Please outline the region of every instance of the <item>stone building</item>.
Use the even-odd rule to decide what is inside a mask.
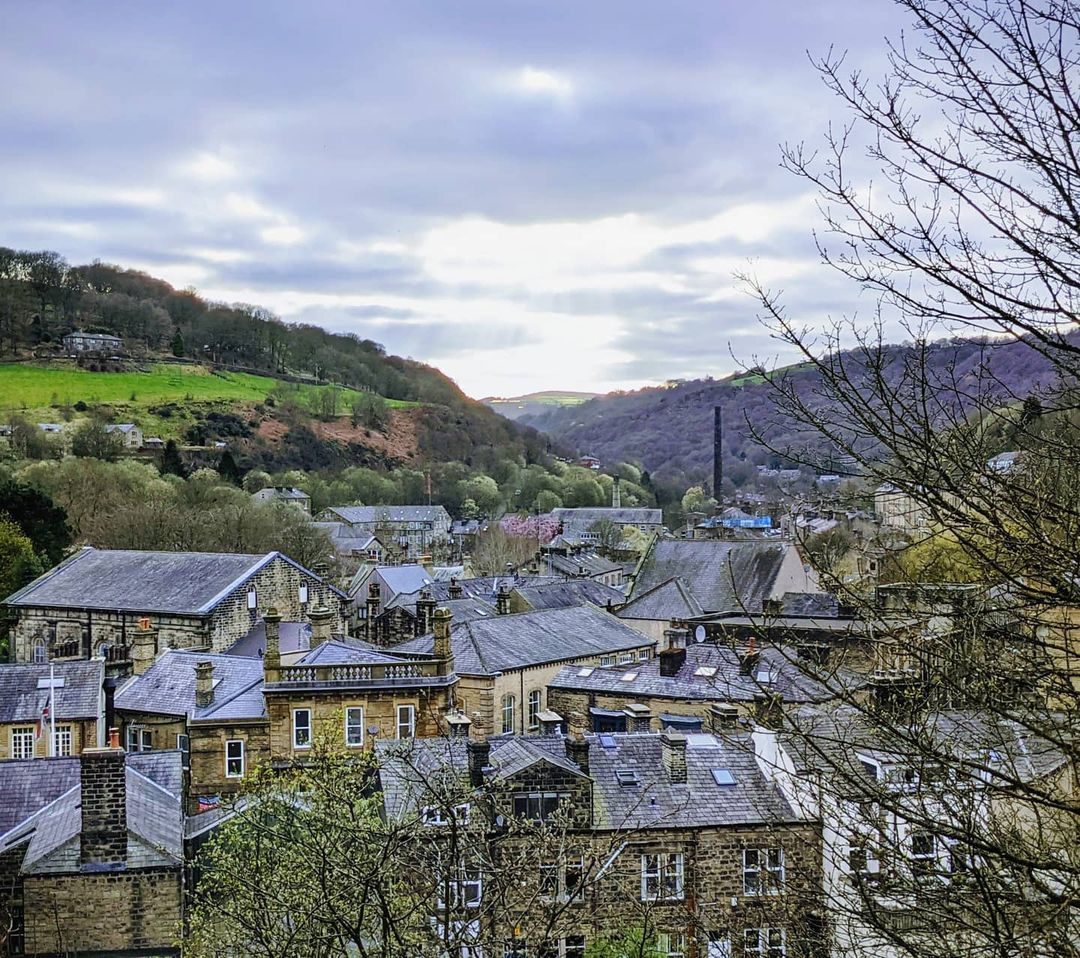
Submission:
[[[521,904],[503,898],[507,875],[490,884],[483,872],[463,876],[464,892],[448,904],[431,901],[436,917],[468,923],[471,916],[485,914],[468,946],[485,954],[582,956],[597,939],[615,940],[641,927],[665,958],[813,954],[822,929],[818,833],[815,823],[800,818],[756,766],[749,737],[642,733],[562,736],[560,715],[547,715],[544,734],[490,739],[419,741],[407,752],[380,744],[381,784],[387,816],[417,816],[432,827],[432,841],[439,841],[440,816],[432,813],[432,781],[444,781],[447,769],[468,785],[473,797],[458,818],[475,834],[475,841],[513,842],[524,850],[533,832],[505,824],[513,820],[540,820],[558,832],[551,856],[515,879]]]
[[[551,515],[561,523],[561,533],[567,539],[576,543],[599,542],[600,536],[596,529],[598,524],[610,523],[621,531],[631,527],[649,535],[659,535],[663,529],[662,510],[654,508],[622,507],[562,507],[552,510]]]
[[[252,500],[258,503],[280,502],[292,506],[307,515],[311,515],[311,498],[307,493],[294,487],[283,487],[267,487],[252,494]]]
[[[457,707],[471,719],[474,730],[481,734],[535,731],[540,727],[539,715],[548,707],[548,684],[564,666],[579,670],[607,663],[648,663],[654,654],[655,644],[601,609],[587,605],[517,614],[506,614],[474,619],[451,630],[450,640],[458,679]],[[396,653],[410,652],[431,654],[434,638],[426,636],[403,643],[388,651]]]
[[[0,759],[30,759],[39,757],[77,755],[87,748],[96,748],[104,743],[105,700],[103,686],[105,679],[105,663],[99,660],[42,664],[22,664],[0,665]]]
[[[110,334],[86,332],[77,330],[65,335],[62,340],[64,348],[69,354],[84,353],[108,354],[118,352],[122,347],[122,338]]]
[[[142,447],[143,443],[143,433],[141,429],[137,424],[131,423],[121,423],[117,424],[109,424],[104,427],[105,433],[110,434],[114,433],[119,436],[125,449],[138,449]]]
[[[259,608],[274,607],[286,618],[299,621],[310,607],[324,606],[332,610],[336,630],[343,630],[348,599],[341,591],[278,551],[261,555],[103,550],[86,547],[6,599],[6,605],[16,618],[11,634],[15,660],[24,663],[103,656],[113,662],[129,662],[131,633],[146,619],[156,631],[159,652],[169,648],[202,648],[220,652],[248,633],[257,620]]]
[[[109,747],[84,750],[79,757],[0,763],[0,808],[0,936],[6,938],[6,954],[33,956],[80,954],[107,956],[178,955],[177,931],[183,916],[183,817],[181,803],[181,754],[174,751],[132,756],[112,743]]]
[[[451,518],[443,506],[386,506],[335,506],[323,510],[318,517],[323,522],[344,522],[355,532],[365,532],[377,536],[386,547],[408,556],[429,555],[434,547],[447,545],[450,540]]]

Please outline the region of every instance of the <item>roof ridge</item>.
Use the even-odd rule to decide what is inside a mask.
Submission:
[[[276,557],[283,555],[275,550],[262,555],[259,559],[198,609],[199,612],[210,612],[231,592],[241,583],[262,568]]]

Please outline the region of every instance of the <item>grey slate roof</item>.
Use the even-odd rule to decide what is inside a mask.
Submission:
[[[0,723],[37,722],[50,696],[50,688],[39,688],[39,683],[48,682],[52,670],[58,683],[62,681],[62,686],[55,689],[55,710],[57,719],[96,719],[103,715],[103,698],[102,687],[105,675],[104,662],[99,660],[45,664],[18,664],[0,665]]]
[[[647,646],[652,644],[648,638],[620,622],[610,614],[591,605],[498,616],[489,619],[475,620],[450,631],[455,670],[458,674],[483,675]],[[432,653],[434,637],[424,636],[396,645],[393,650]]]
[[[838,597],[830,593],[808,593],[786,592],[781,599],[781,607],[783,615],[790,616],[837,616],[839,607]]]
[[[354,530],[346,523],[339,521],[319,521],[312,522],[312,526],[328,533],[337,553],[347,555],[353,552],[366,552],[377,546],[382,547],[375,535],[371,532]]]
[[[335,639],[320,644],[299,660],[299,664],[309,665],[348,664],[379,664],[384,663],[397,664],[401,662],[401,658],[388,655],[368,643],[357,640],[345,640]]]
[[[311,627],[308,622],[290,622],[282,621],[279,626],[279,651],[284,654],[310,649]],[[247,634],[239,639],[223,653],[229,655],[251,657],[261,657],[265,651],[266,637],[265,620],[259,619]]]
[[[689,735],[686,749],[687,783],[672,784],[663,764],[661,735],[653,733],[632,733],[604,736],[611,748],[602,744],[599,736],[587,735],[595,830],[699,828],[751,825],[798,824],[800,820],[773,784],[769,783],[757,765],[748,734],[721,739],[710,735]],[[468,774],[465,742],[459,739],[423,739],[410,742],[406,752],[397,742],[376,742],[384,804],[389,815],[400,816],[417,810],[424,802],[431,783],[446,775],[460,781]],[[566,746],[562,736],[492,737],[489,780],[503,784],[541,760],[581,774],[580,769],[566,757]],[[736,782],[732,786],[717,785],[711,770],[728,769]],[[620,785],[616,771],[634,771],[638,778],[637,786]]]
[[[525,585],[519,587],[514,591],[534,610],[561,608],[590,604],[605,607],[609,602],[617,606],[625,602],[625,595],[615,588],[590,579],[573,579],[539,585]]]
[[[0,837],[79,783],[79,759],[70,757],[0,761]]]
[[[449,524],[449,515],[443,506],[409,506],[336,506],[327,508],[326,513],[332,513],[345,522],[352,524],[365,524],[385,522],[399,523],[404,522],[437,522],[441,520]]]
[[[393,595],[416,592],[432,585],[434,580],[430,573],[421,565],[411,564],[398,566],[378,566],[375,571],[390,591],[391,595],[384,594],[382,598],[384,602]]]
[[[262,696],[263,666],[261,659],[234,655],[168,650],[143,675],[132,677],[115,695],[115,707],[122,711],[181,716],[194,720],[256,719],[265,717],[266,713]],[[195,664],[202,661],[214,663],[214,699],[208,707],[197,708],[195,704]]]
[[[634,590],[634,597],[616,613],[620,618],[658,620],[685,619],[703,615],[702,607],[680,576],[663,581],[647,591]]]
[[[263,555],[103,550],[86,547],[8,598],[6,602],[11,605],[203,615],[209,612],[231,591],[279,554],[274,552]]]
[[[590,524],[604,520],[609,520],[617,524],[650,524],[659,525],[662,521],[662,510],[654,508],[626,507],[622,508],[600,507],[561,507],[552,510],[552,516],[564,523],[570,522],[575,525]]]
[[[579,674],[582,670],[575,666],[565,666],[549,683],[549,688],[616,694],[631,700],[646,698],[664,698],[708,702],[754,701],[763,692],[780,693],[786,702],[800,703],[829,700],[834,697],[830,688],[806,674],[778,650],[768,647],[761,649],[757,666],[747,675],[742,674],[739,654],[733,649],[711,643],[690,645],[684,664],[674,676],[660,675],[660,657],[620,666],[593,669],[586,675]],[[836,675],[831,677],[834,684],[840,680],[855,682],[854,677]],[[714,674],[695,674],[699,669],[716,670]],[[770,680],[758,680],[758,675],[767,672]],[[625,680],[625,675],[634,675],[633,679]]]
[[[572,576],[584,575],[593,576],[599,576],[620,571],[623,567],[592,552],[565,556],[555,553],[546,556],[544,562],[550,571],[563,575]]]
[[[503,586],[511,590],[532,586],[564,582],[564,578],[560,576],[525,576],[514,575],[489,576],[458,579],[456,584],[461,589],[464,596],[470,596],[494,602],[499,590]],[[441,603],[449,597],[451,585],[450,581],[437,581],[428,587],[435,599]]]
[[[657,539],[642,561],[630,598],[634,599],[671,578],[679,577],[706,612],[747,610],[753,612],[761,611],[763,600],[769,595],[785,557],[795,548],[794,543],[763,540],[707,540]]]

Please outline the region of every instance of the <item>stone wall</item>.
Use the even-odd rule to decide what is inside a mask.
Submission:
[[[224,799],[234,795],[241,790],[243,779],[226,777],[226,742],[230,740],[244,741],[244,776],[249,776],[256,766],[266,764],[270,758],[270,728],[268,722],[238,722],[230,725],[205,725],[195,722],[189,727],[190,743],[190,776],[186,811],[190,814],[196,812],[199,796],[220,796]]]
[[[99,746],[97,720],[66,720],[61,718],[57,720],[57,727],[70,726],[72,733],[71,755],[79,755],[84,748]],[[0,760],[6,760],[13,757],[11,753],[12,739],[11,731],[15,728],[25,728],[34,726],[34,720],[0,724]],[[48,732],[47,730],[34,742],[34,757],[46,757],[48,753]]]

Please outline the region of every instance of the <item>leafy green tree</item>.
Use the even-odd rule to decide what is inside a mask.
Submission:
[[[175,475],[185,479],[187,473],[187,469],[175,440],[168,439],[163,449],[159,466],[159,471],[164,475]]]
[[[31,541],[17,524],[11,520],[0,518],[0,601],[45,571],[46,565],[41,556],[37,554]]]
[[[244,476],[243,472],[238,466],[231,452],[226,449],[220,457],[217,470],[220,476],[227,481],[237,486],[241,486]]]
[[[119,458],[123,451],[123,439],[118,431],[107,431],[105,424],[89,419],[72,427],[71,450],[73,455],[82,458],[92,458],[112,462]]]
[[[272,477],[263,470],[254,469],[247,472],[243,478],[242,485],[245,491],[252,494],[273,485]]]
[[[182,334],[179,328],[177,328],[171,340],[170,346],[173,356],[179,358],[185,356],[185,342]]]
[[[548,513],[563,506],[563,501],[556,493],[550,490],[544,489],[537,494],[535,501],[535,508],[542,513]]]
[[[72,531],[68,524],[68,513],[46,493],[29,485],[9,479],[0,483],[0,515],[14,523],[31,542],[35,553],[42,555],[50,565],[61,562],[72,543]]]

